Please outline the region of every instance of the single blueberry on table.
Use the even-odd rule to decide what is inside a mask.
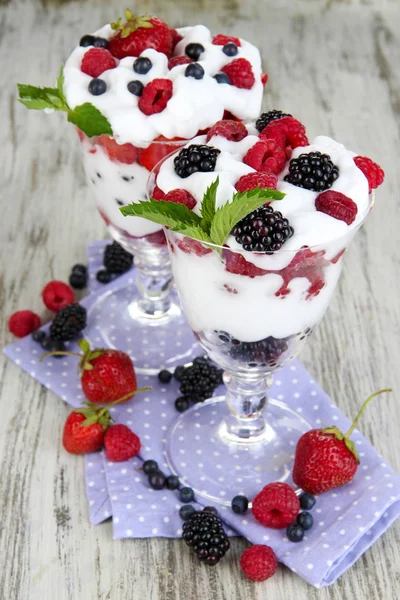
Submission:
[[[180,498],[182,502],[187,503],[192,502],[194,499],[194,492],[192,488],[188,487],[183,487],[180,491]]]
[[[300,495],[299,499],[301,508],[305,510],[311,510],[315,504],[316,502],[316,498],[312,494],[305,492],[304,492]]]
[[[37,330],[32,333],[32,339],[36,342],[40,344],[44,341],[46,337],[46,333],[42,330],[38,329],[40,330]]]
[[[178,489],[180,484],[179,479],[178,477],[174,475],[171,475],[167,477],[166,482],[166,487],[170,490],[174,490]]]
[[[196,510],[192,505],[188,504],[182,506],[179,511],[179,515],[182,520],[186,521],[192,517],[197,511]]]
[[[189,399],[183,396],[181,396],[175,400],[175,407],[178,412],[182,412],[186,411],[189,407],[190,403]]]
[[[313,519],[312,515],[308,512],[301,512],[297,517],[297,523],[306,531],[312,528],[313,524]]]
[[[302,541],[304,536],[304,530],[299,524],[295,522],[288,526],[286,530],[287,538],[288,536],[289,541],[296,543]]]
[[[146,460],[143,464],[143,471],[148,475],[149,475],[151,471],[158,470],[158,463],[154,460]]]
[[[156,490],[160,490],[164,488],[166,483],[166,479],[164,474],[160,471],[156,470],[150,472],[148,479],[150,487]]]
[[[233,498],[231,505],[233,511],[237,514],[243,514],[247,512],[248,508],[249,501],[248,500],[245,496],[241,495],[238,495]]]
[[[161,383],[168,383],[170,382],[172,378],[172,374],[168,370],[164,369],[159,372],[158,377]]]
[[[110,282],[112,277],[110,273],[107,270],[103,269],[99,271],[98,271],[96,275],[96,280],[103,284],[106,284]]]

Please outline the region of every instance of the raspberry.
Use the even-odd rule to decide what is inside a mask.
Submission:
[[[243,552],[240,559],[240,565],[242,570],[247,577],[253,581],[261,582],[273,576],[277,568],[278,562],[275,553],[269,546],[256,544],[250,547]]]
[[[97,143],[102,147],[103,147],[109,158],[114,162],[119,162],[125,164],[134,164],[137,160],[139,151],[136,147],[129,143],[122,144],[118,144],[114,139],[105,135],[103,135],[97,138]]]
[[[243,162],[258,171],[273,173],[277,175],[283,170],[286,159],[286,155],[284,150],[280,144],[276,140],[270,139],[265,139],[265,140],[258,142],[251,147],[243,158]]]
[[[247,59],[241,58],[232,61],[223,67],[222,67],[221,71],[225,73],[229,77],[231,84],[239,88],[246,89],[251,89],[255,83],[255,79],[250,62]]]
[[[212,126],[209,130],[207,134],[206,140],[208,143],[213,136],[218,135],[227,139],[228,140],[238,142],[245,138],[249,134],[245,126],[242,122],[234,120],[220,120]]]
[[[73,340],[86,326],[86,322],[87,312],[85,308],[77,303],[73,303],[58,311],[50,327],[50,336],[52,340],[63,341]]]
[[[195,207],[197,203],[194,197],[187,191],[183,189],[174,189],[169,192],[165,195],[164,200],[175,203],[184,204],[190,211]]]
[[[87,51],[83,57],[81,65],[81,71],[95,78],[99,77],[104,71],[115,68],[116,66],[116,62],[114,58],[108,50],[101,48],[92,48]]]
[[[247,190],[252,190],[258,186],[261,189],[269,188],[270,189],[277,189],[278,179],[276,175],[272,173],[249,173],[249,174],[241,176],[239,180],[235,184],[236,189],[240,192],[244,192]]]
[[[262,113],[255,123],[257,130],[261,133],[266,126],[272,121],[275,120],[280,119],[287,116],[291,117],[293,115],[281,112],[283,111],[273,109],[267,112]]]
[[[318,195],[315,202],[315,206],[316,210],[324,213],[336,219],[344,221],[349,225],[355,220],[358,209],[357,204],[350,198],[339,192],[328,190]]]
[[[291,150],[299,146],[307,146],[309,143],[306,133],[305,127],[296,119],[290,116],[286,116],[269,122],[259,135],[260,139],[274,139],[284,147],[290,146]]]
[[[198,241],[194,239],[188,237],[184,237],[183,239],[177,241],[177,245],[184,253],[189,254],[195,253],[198,256],[203,256],[212,252],[212,249],[208,248],[204,246]],[[172,249],[173,251],[173,246]]]
[[[261,76],[261,82],[263,86],[265,86],[268,80],[268,74],[266,73],[262,73]]]
[[[154,232],[154,233],[143,236],[149,243],[160,246],[163,246],[167,244],[167,241],[163,230],[161,230]]]
[[[183,38],[178,32],[176,29],[170,29],[170,33],[172,38],[172,51],[174,50],[176,46]]]
[[[156,185],[151,195],[152,199],[159,200],[163,200],[165,197],[165,195],[163,191],[157,186]]]
[[[188,64],[192,62],[190,58],[186,56],[178,56],[170,59],[169,58],[168,65],[168,69],[171,70],[175,67],[181,65]]]
[[[223,46],[228,43],[231,42],[235,44],[239,47],[241,46],[241,43],[239,38],[222,34],[218,34],[213,38],[212,43],[214,45],[219,45]]]
[[[253,500],[252,512],[257,521],[265,526],[277,529],[285,528],[295,520],[300,508],[300,502],[292,487],[285,483],[277,482],[269,484],[262,489]]]
[[[134,457],[139,453],[141,445],[140,438],[125,425],[121,424],[111,425],[107,431],[104,438],[105,453],[108,460],[114,462],[122,462]]]
[[[36,330],[40,327],[41,323],[40,317],[35,313],[29,310],[23,310],[15,312],[11,315],[8,321],[8,327],[10,332],[14,335],[21,338],[31,333]]]
[[[140,98],[138,104],[140,110],[147,116],[162,112],[166,107],[168,102],[172,96],[173,90],[173,85],[171,80],[158,78],[151,81],[146,85]]]
[[[155,166],[165,157],[176,150],[177,146],[174,142],[178,141],[182,138],[173,138],[170,140],[160,135],[159,137],[155,138],[154,143],[151,144],[146,148],[142,150],[139,159],[140,164],[145,167],[148,171],[152,171]],[[172,144],[166,143],[170,141]]]
[[[241,254],[233,252],[229,250],[225,249],[223,253],[225,259],[225,263],[226,271],[231,273],[249,277],[253,278],[259,276],[265,275],[268,272],[264,270],[247,261]]]
[[[354,161],[357,166],[363,173],[366,177],[368,181],[369,187],[369,192],[376,188],[383,183],[385,174],[382,168],[376,163],[367,157],[361,156],[355,156]]]
[[[48,309],[55,312],[65,307],[74,302],[74,293],[71,287],[62,281],[55,280],[48,283],[43,289],[42,294],[43,302]]]

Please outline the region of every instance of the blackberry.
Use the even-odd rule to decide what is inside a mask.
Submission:
[[[174,371],[174,378],[178,381],[180,382],[183,374],[185,370],[185,367],[183,366],[177,366]]]
[[[77,303],[72,303],[57,312],[50,328],[50,336],[52,340],[63,341],[73,340],[86,326],[86,321],[87,313],[85,308]]]
[[[275,210],[270,206],[262,206],[245,217],[232,229],[232,234],[238,243],[242,245],[243,249],[247,251],[266,252],[272,252],[280,250],[285,241],[293,235],[294,230],[287,219],[283,217],[281,212]]]
[[[284,113],[279,110],[270,110],[270,111],[262,113],[256,122],[256,128],[260,133],[271,121],[283,118],[284,117],[291,117],[291,114]]]
[[[182,375],[181,380],[180,392],[187,398],[191,398],[196,402],[201,402],[211,397],[216,387],[222,383],[222,371],[212,364],[206,358],[200,357],[194,360],[193,365],[187,367]]]
[[[209,172],[214,170],[217,158],[220,153],[220,150],[206,145],[191,145],[187,148],[183,148],[175,158],[174,163],[175,172],[182,178],[186,178],[196,172]]]
[[[71,270],[72,273],[79,273],[87,275],[87,266],[83,264],[79,263],[73,266]]]
[[[109,283],[111,281],[112,277],[111,273],[104,269],[100,270],[96,273],[96,278],[100,283],[105,284]]]
[[[209,512],[197,512],[183,524],[183,532],[182,537],[186,544],[194,549],[199,560],[204,562],[209,565],[213,565],[217,564],[230,548],[230,544],[222,525],[222,523],[219,517]]]
[[[133,256],[128,252],[119,244],[115,241],[111,242],[113,243],[107,245],[104,254],[104,258],[103,263],[105,267],[109,273],[121,274],[126,272],[131,268],[133,261]]]
[[[277,360],[288,348],[287,340],[284,338],[280,339],[270,336],[258,342],[241,342],[235,339],[231,340],[231,345],[230,356],[234,359],[240,360],[242,362],[247,362],[251,366],[267,366],[265,365],[275,366]]]
[[[284,180],[298,187],[313,191],[320,192],[331,188],[334,182],[339,176],[339,169],[332,161],[330,156],[317,151],[313,152],[300,154],[298,158],[291,159],[289,165],[289,172],[284,178]]]

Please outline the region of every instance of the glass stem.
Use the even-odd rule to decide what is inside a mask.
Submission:
[[[170,293],[173,286],[173,281],[168,252],[167,246],[161,250],[158,248],[147,247],[135,252],[135,265],[137,269],[136,285],[140,295],[139,299],[135,304],[135,312],[139,311],[142,317],[153,319],[159,319],[166,316],[171,306]]]

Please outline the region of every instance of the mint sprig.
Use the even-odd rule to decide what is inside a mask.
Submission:
[[[207,189],[204,195],[201,210],[201,217],[191,211],[184,205],[166,201],[152,200],[135,203],[119,208],[124,216],[133,216],[145,218],[158,224],[171,228],[172,230],[207,243],[211,243],[219,246],[223,245],[234,227],[239,221],[258,208],[269,202],[280,200],[284,198],[285,194],[277,190],[257,188],[234,194],[231,200],[216,210],[216,194],[219,182],[218,177]]]

